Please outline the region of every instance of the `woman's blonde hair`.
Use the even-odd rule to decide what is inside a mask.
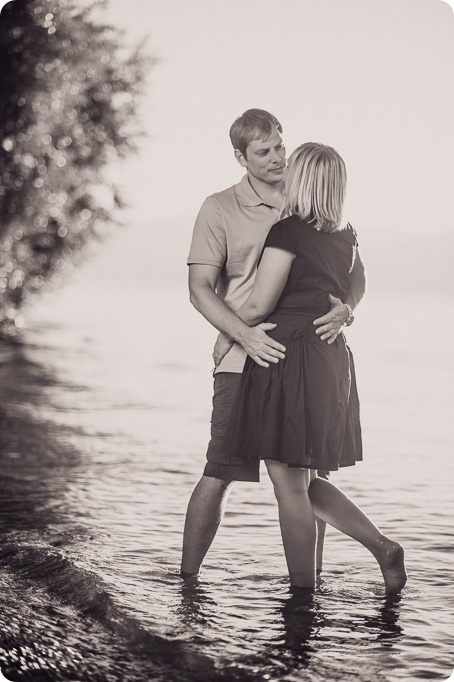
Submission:
[[[346,171],[344,162],[337,152],[331,147],[316,143],[305,143],[298,147],[290,156],[288,160],[288,168],[285,181],[285,198],[282,216],[297,215],[302,219],[311,223],[314,228],[328,232],[333,232],[343,227],[343,219],[342,214],[346,188]]]

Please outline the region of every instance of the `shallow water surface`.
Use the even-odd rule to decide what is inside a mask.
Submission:
[[[447,341],[438,339],[435,352],[424,331],[410,343],[401,318],[391,319],[389,300],[371,300],[350,336],[357,366],[365,446],[365,463],[333,475],[333,482],[341,486],[387,534],[405,544],[409,581],[400,599],[384,600],[380,570],[368,552],[333,529],[328,530],[324,573],[314,597],[291,593],[288,588],[274,497],[265,470],[260,484],[236,484],[229,501],[226,516],[207,558],[200,581],[185,585],[178,576],[182,530],[188,498],[201,473],[208,436],[211,394],[210,349],[213,334],[190,308],[183,290],[152,295],[139,289],[95,292],[78,287],[41,303],[33,312],[31,327],[19,348],[3,351],[1,424],[3,486],[0,492],[1,525],[0,578],[3,589],[2,671],[9,679],[92,680],[298,680],[378,681],[448,679],[453,667],[452,521],[454,508],[451,485],[453,471],[451,419],[448,409],[454,369]],[[387,329],[371,332],[373,321],[387,314]]]

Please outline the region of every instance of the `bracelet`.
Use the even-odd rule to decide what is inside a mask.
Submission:
[[[347,309],[348,315],[347,319],[344,323],[344,326],[349,326],[353,323],[354,319],[353,309],[352,308],[349,304],[346,303],[344,304]]]

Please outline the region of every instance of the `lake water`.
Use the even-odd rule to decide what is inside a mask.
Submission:
[[[152,680],[255,680],[389,682],[400,680],[447,680],[454,666],[452,565],[453,473],[452,391],[454,372],[451,332],[441,322],[447,314],[447,301],[433,296],[425,300],[370,295],[348,336],[355,355],[361,403],[365,462],[335,474],[332,479],[364,509],[384,532],[405,545],[409,581],[399,600],[385,601],[380,571],[366,550],[332,528],[327,532],[324,574],[314,598],[309,600],[289,592],[273,493],[265,471],[260,484],[237,484],[229,500],[226,516],[207,558],[199,585],[187,586],[178,578],[183,522],[189,496],[202,471],[208,439],[212,381],[210,359],[213,331],[191,308],[184,288],[151,287],[142,282],[97,287],[77,279],[63,291],[46,297],[30,312],[30,327],[19,348],[1,350],[1,426],[3,485],[0,494],[1,525],[0,572],[2,595],[0,667],[9,680],[147,681]]]

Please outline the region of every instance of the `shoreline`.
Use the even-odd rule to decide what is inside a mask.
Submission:
[[[67,518],[64,501],[65,481],[71,480],[85,456],[67,443],[68,428],[31,413],[30,406],[44,407],[46,388],[60,383],[46,368],[30,360],[22,342],[1,342],[0,347],[0,443],[4,489],[0,496],[0,571],[2,587],[0,622],[1,641],[0,668],[8,680],[35,680],[38,672],[40,680],[56,681],[76,678],[84,682],[127,681],[148,682],[215,680],[230,680],[227,672],[216,669],[215,662],[202,652],[196,652],[189,642],[155,633],[127,614],[107,583],[93,570],[82,568],[76,558],[85,545],[92,547],[103,538],[98,538],[78,519]],[[250,679],[236,674],[235,679]]]

